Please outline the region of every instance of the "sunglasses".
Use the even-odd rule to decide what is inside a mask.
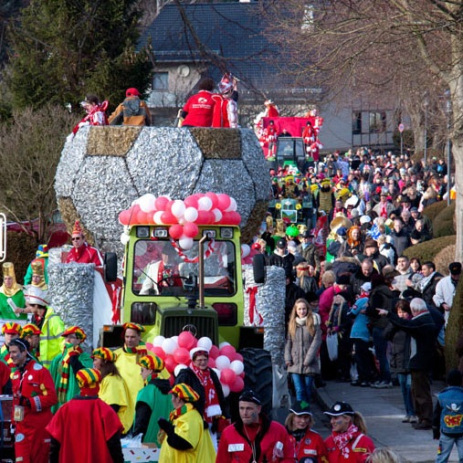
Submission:
[[[80,237],[74,237],[70,239],[72,240],[70,241],[78,241],[82,238]]]

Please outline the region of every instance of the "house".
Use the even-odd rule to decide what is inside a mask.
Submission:
[[[240,125],[251,126],[254,119],[263,109],[263,102],[270,97],[278,105],[283,115],[300,116],[313,107],[317,107],[325,122],[320,138],[326,150],[342,149],[364,145],[390,148],[392,142],[393,114],[391,110],[363,108],[350,104],[340,109],[323,104],[323,91],[320,87],[295,86],[289,75],[282,71],[286,67],[285,55],[270,42],[265,33],[268,26],[263,10],[265,2],[226,3],[166,5],[141,37],[140,45],[150,47],[155,65],[151,92],[147,101],[155,120],[155,125],[172,125],[178,112],[189,96],[196,91],[196,85],[202,76],[208,75],[218,82],[225,72],[230,72],[240,80],[239,86],[240,98],[239,103]]]

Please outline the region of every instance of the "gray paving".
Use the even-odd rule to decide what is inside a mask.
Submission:
[[[388,447],[400,455],[404,463],[409,462],[417,463],[426,462],[434,462],[437,449],[437,441],[432,439],[432,431],[416,430],[412,428],[411,424],[401,422],[404,415],[404,410],[400,388],[396,386],[391,389],[380,389],[353,387],[348,383],[340,383],[329,380],[324,387],[317,389],[317,398],[321,409],[328,409],[336,400],[342,400],[351,404],[353,408],[364,416],[368,427],[368,434],[374,440],[376,447]],[[322,418],[322,423],[318,423],[315,428],[325,438],[329,433]],[[433,387],[433,396],[444,387],[444,382],[434,382]],[[459,462],[455,447],[449,460],[449,462]]]

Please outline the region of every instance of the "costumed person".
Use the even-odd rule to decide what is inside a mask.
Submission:
[[[46,429],[51,436],[50,457],[50,463],[68,463],[78,461],[89,463],[124,463],[120,439],[122,428],[121,422],[114,410],[97,396],[98,386],[101,376],[98,370],[92,369],[83,369],[78,372],[77,379],[80,390],[80,394],[62,406],[54,416]]]
[[[212,127],[221,128],[238,128],[238,108],[237,104],[238,98],[237,83],[237,79],[229,73],[226,73],[222,78],[218,86],[219,90],[219,94],[214,94],[212,97],[215,102],[213,116]]]
[[[156,355],[150,354],[141,358],[139,364],[141,368],[141,375],[145,383],[145,387],[138,392],[135,408],[135,417],[132,432],[134,436],[141,434],[143,435],[142,443],[155,443],[159,448],[162,443],[158,441],[158,433],[160,429],[158,423],[159,418],[169,415],[173,409],[171,397],[168,394],[171,388],[169,380],[159,378],[159,374],[164,368],[164,361]]]
[[[192,463],[196,462],[207,463],[212,463],[216,461],[216,453],[213,446],[210,435],[204,428],[203,419],[199,412],[195,409],[195,403],[199,400],[199,395],[191,387],[183,383],[174,386],[170,392],[172,395],[172,402],[174,409],[170,414],[169,421],[163,418],[158,419],[158,424],[164,434],[159,438],[162,442],[159,463],[169,463],[173,462],[180,463]]]
[[[341,212],[330,222],[330,233],[327,238],[326,243],[327,252],[326,253],[326,262],[333,262],[337,256],[337,255],[330,252],[330,245],[337,240],[340,244],[344,243],[344,238],[347,237],[347,230],[352,226],[352,222],[345,217]],[[332,252],[336,249],[335,245],[331,250]],[[337,248],[339,251],[340,246]]]
[[[307,154],[312,154],[311,146],[315,141],[315,132],[313,128],[311,121],[307,121],[306,125],[302,133],[302,137],[304,142],[305,148]]]
[[[29,286],[25,294],[26,302],[27,306],[26,310],[32,311],[32,318],[31,322],[41,330],[40,342],[39,346],[40,358],[41,363],[47,368],[49,368],[53,359],[60,354],[62,346],[62,340],[61,336],[65,329],[64,323],[58,314],[54,313],[53,309],[48,304],[48,297],[46,292],[35,286]]]
[[[327,449],[329,463],[364,463],[375,448],[373,441],[366,435],[367,429],[363,418],[361,414],[354,411],[348,403],[344,402],[336,402],[325,414],[331,417],[330,421],[332,429],[332,433],[325,441]]]
[[[285,426],[295,447],[295,451],[296,463],[314,462],[321,463],[328,463],[327,452],[325,444],[322,437],[315,431],[310,428],[314,425],[313,415],[308,407],[301,407],[298,403],[289,409],[290,412],[285,421]]]
[[[39,288],[43,290],[43,291],[47,291],[48,287],[47,283],[45,279],[43,263],[42,262],[38,260],[34,260],[30,265],[31,265],[32,271],[32,278],[31,285]]]
[[[97,370],[101,373],[101,381],[99,386],[98,397],[111,407],[117,414],[123,426],[123,433],[126,434],[129,432],[132,425],[134,413],[134,408],[129,396],[129,392],[126,384],[119,372],[115,364],[116,356],[109,348],[101,347],[94,350],[92,354],[93,364],[93,368]]]
[[[92,368],[93,362],[89,354],[83,351],[81,344],[86,340],[86,335],[83,329],[77,326],[72,326],[64,331],[60,336],[64,339],[64,343],[62,353],[54,358],[50,367],[50,371],[56,388],[58,399],[57,405],[52,408],[54,414],[62,405],[70,400],[79,393],[79,389],[76,378],[76,374],[83,368]]]
[[[21,337],[29,342],[30,347],[29,352],[32,357],[35,361],[40,363],[40,355],[39,348],[41,331],[36,325],[32,324],[27,324],[23,326],[22,330]]]
[[[270,420],[262,411],[262,403],[259,397],[251,390],[246,390],[239,396],[239,417],[236,422],[224,429],[220,441],[217,456],[216,463],[243,463],[256,462],[295,463],[295,449],[290,437],[285,428],[280,423]]]
[[[0,394],[5,395],[12,395],[12,387],[10,375],[11,375],[11,371],[8,365],[7,365],[2,361],[0,361]]]
[[[15,438],[14,446],[16,461],[24,463],[49,463],[49,456],[50,436],[45,429],[52,417],[51,407],[57,402],[56,391],[49,371],[33,360],[29,354],[29,343],[23,339],[15,339],[9,344],[10,356],[16,368],[11,374],[13,394],[13,422]]]
[[[212,122],[215,102],[213,98],[214,81],[211,78],[207,77],[201,79],[198,85],[199,89],[199,92],[188,99],[181,112],[181,118],[183,118],[182,127],[212,127]]]
[[[41,262],[43,269],[43,275],[46,283],[48,284],[48,275],[47,271],[49,254],[48,253],[48,245],[46,244],[39,245],[37,250],[35,259],[30,263],[27,269],[26,274],[24,278],[24,285],[28,285],[32,283],[32,274],[33,276],[32,263],[35,262]]]
[[[140,92],[135,88],[128,88],[126,91],[126,98],[116,109],[111,115],[108,120],[110,125],[147,126],[151,126],[151,115],[148,107],[146,103],[140,99]]]
[[[316,191],[315,197],[318,211],[320,212],[322,211],[326,214],[328,214],[334,206],[335,202],[335,197],[334,193],[332,189],[331,182],[329,179],[323,179],[320,184],[320,188]]]
[[[141,373],[141,368],[139,364],[141,358],[148,354],[144,344],[141,340],[141,335],[145,330],[143,326],[129,322],[123,325],[124,346],[114,351],[116,358],[115,365],[127,386],[132,409],[134,409],[138,393],[144,386],[144,382]]]
[[[86,126],[103,126],[108,125],[108,120],[106,115],[106,111],[108,107],[108,100],[100,103],[99,99],[96,95],[90,94],[85,97],[85,100],[80,103],[80,104],[87,114],[72,130],[72,134],[75,135],[81,127]]]
[[[92,263],[99,267],[103,267],[103,260],[99,251],[95,248],[89,245],[85,240],[83,229],[79,221],[76,219],[71,237],[73,247],[66,258],[66,263],[76,262],[77,263]]]
[[[263,134],[264,144],[267,148],[267,157],[274,157],[276,153],[276,144],[278,136],[273,120],[270,120],[268,126],[263,130]]]
[[[7,364],[10,368],[14,366],[9,354],[9,347],[12,340],[20,338],[22,331],[22,327],[19,323],[13,322],[8,322],[2,325],[2,334],[4,338],[4,343],[0,349],[0,360]]]
[[[288,333],[284,356],[288,372],[290,373],[296,390],[296,398],[303,408],[307,406],[311,403],[313,384],[315,376],[320,374],[320,362],[319,353],[322,340],[321,337],[321,321],[319,315],[312,312],[312,308],[306,300],[301,298],[296,300],[290,315],[288,326]]]
[[[219,425],[222,425],[225,419],[224,415],[228,415],[225,399],[220,381],[215,371],[208,366],[209,352],[202,347],[196,347],[190,351],[190,355],[192,362],[190,367],[181,370],[175,380],[176,384],[183,383],[187,384],[193,388],[198,394],[199,398],[195,405],[195,407],[209,425],[212,440],[215,448],[217,448],[217,433],[219,429]]]
[[[2,264],[3,278],[3,283],[0,289],[0,319],[5,320],[15,320],[19,319],[23,320],[27,319],[27,315],[22,311],[26,305],[22,286],[17,283],[15,273],[14,264],[10,262],[6,262]]]
[[[269,99],[264,102],[265,110],[264,117],[279,117],[279,109],[271,99]]]

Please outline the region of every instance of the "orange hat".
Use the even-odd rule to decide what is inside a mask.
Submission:
[[[41,330],[34,324],[27,324],[23,326],[22,331],[21,337],[24,337],[34,335],[38,335],[42,334]]]
[[[75,334],[77,338],[83,341],[85,341],[86,337],[86,334],[83,329],[77,326],[73,326],[68,328],[63,332],[61,336],[64,337],[68,336],[72,334]]]
[[[74,229],[73,227],[72,234],[75,235],[73,234],[78,234],[83,235],[83,230],[79,220],[76,220],[74,224]]]
[[[2,330],[2,334],[16,334],[21,335],[22,331],[22,329],[21,325],[15,322],[8,322],[3,325]]]

